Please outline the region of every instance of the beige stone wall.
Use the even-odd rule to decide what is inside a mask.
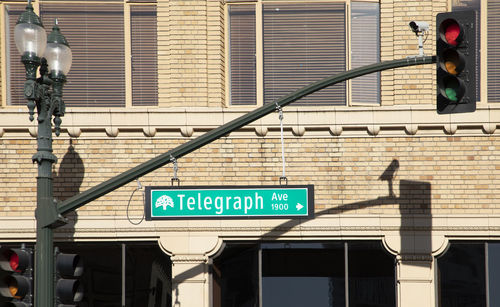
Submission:
[[[417,38],[409,28],[409,21],[424,21],[429,23],[430,29],[428,36],[424,40],[424,54],[430,56],[435,54],[435,39],[436,33],[435,18],[438,13],[447,11],[447,0],[431,1],[422,1],[382,0],[380,4],[381,14],[381,60],[384,61],[414,56],[419,54]],[[382,94],[381,101],[382,105],[391,105],[434,104],[436,90],[435,81],[435,65],[426,65],[382,72]]]
[[[222,106],[224,102],[224,9],[223,2],[218,0],[204,1],[194,1],[176,0],[172,1],[158,0],[158,32],[159,106],[163,107],[182,106],[191,106],[195,107],[204,106]]]
[[[290,184],[315,184],[316,214],[499,214],[500,208],[498,191],[500,183],[500,139],[498,135],[487,136],[439,137],[359,137],[353,138],[323,137],[313,138],[287,136],[286,141],[286,173]],[[59,159],[54,168],[55,197],[64,199],[76,193],[87,189],[138,164],[165,152],[186,141],[182,139],[149,138],[145,139],[73,139],[64,138],[54,141],[54,152]],[[278,179],[281,174],[281,145],[278,137],[244,138],[235,136],[219,140],[178,160],[181,185],[267,185],[278,184]],[[36,149],[35,141],[0,139],[0,204],[0,216],[32,216],[35,204],[36,166],[31,164],[31,157]],[[132,182],[126,186],[105,196],[78,210],[79,215],[107,216],[112,215],[123,216],[136,183]],[[169,185],[173,172],[170,164],[140,179],[142,185]],[[132,215],[139,215],[142,209],[140,193],[136,193],[131,203]]]

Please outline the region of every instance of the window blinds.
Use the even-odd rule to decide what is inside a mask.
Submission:
[[[121,107],[125,106],[125,92],[124,21],[123,4],[97,3],[87,2],[89,3],[53,3],[40,5],[40,14],[45,27],[49,31],[54,23],[54,19],[58,18],[62,34],[66,37],[71,47],[73,55],[73,62],[71,70],[67,77],[67,83],[64,88],[64,100],[67,106],[74,107],[88,107],[92,106]]]
[[[355,68],[380,62],[380,44],[379,3],[359,2],[351,2],[351,67]],[[380,72],[378,72],[352,79],[351,100],[352,104],[380,104]]]
[[[488,9],[487,32],[488,37],[487,39],[488,43],[487,48],[487,69],[488,77],[487,81],[488,89],[488,102],[500,102],[500,2],[496,1],[488,1]]]
[[[131,13],[131,41],[132,63],[132,105],[137,106],[148,106],[157,105],[158,96],[157,47],[157,17],[155,5],[135,5],[130,7]]]
[[[345,7],[344,3],[303,3],[299,4],[263,4],[264,87],[264,103],[271,103],[277,99],[313,82],[346,71]],[[346,97],[345,82],[342,82],[300,99],[295,104],[321,105],[326,104],[345,104]]]
[[[26,4],[9,4],[5,6],[5,19],[4,23],[6,36],[6,54],[7,60],[3,63],[8,63],[6,69],[7,82],[3,85],[7,87],[7,98],[6,96],[7,105],[26,105],[26,102],[24,98],[24,91],[25,71],[24,66],[21,62],[21,56],[16,47],[14,40],[14,28],[21,13],[25,11]]]
[[[256,34],[255,5],[231,5],[229,8],[229,30],[230,74],[231,105],[243,105],[256,104]]]

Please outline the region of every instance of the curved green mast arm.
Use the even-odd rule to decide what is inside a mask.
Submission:
[[[375,72],[402,67],[426,64],[431,64],[436,62],[436,56],[417,56],[398,60],[388,61],[373,64],[350,70],[321,80],[304,87],[284,97],[279,99],[274,103],[269,103],[212,130],[171,150],[124,172],[83,192],[65,200],[58,205],[58,214],[64,215],[83,206],[88,203],[118,188],[171,162],[172,157],[178,159],[242,127],[275,111],[278,106],[283,107],[305,96],[332,85],[340,82]],[[54,217],[55,224],[57,217]]]

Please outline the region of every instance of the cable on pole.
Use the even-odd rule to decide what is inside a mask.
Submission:
[[[284,142],[283,121],[284,117],[282,107],[276,102],[276,109],[279,113],[280,127],[281,140],[282,158],[282,175],[279,179],[279,184],[282,185],[287,185],[288,181],[286,175],[285,151]]]
[[[137,180],[137,186],[132,193],[128,201],[126,212],[127,218],[130,223],[134,225],[138,225],[141,224],[145,217],[145,216],[144,210],[141,219],[137,222],[135,222],[130,219],[129,212],[130,205],[132,198],[136,191],[142,190],[143,187],[138,178]],[[142,193],[143,203],[144,205],[144,190]]]
[[[177,184],[177,186],[180,186],[180,180],[177,175],[178,170],[178,166],[176,158],[171,155],[170,156],[170,160],[173,164],[173,176],[171,179],[171,185],[174,186],[175,181]]]

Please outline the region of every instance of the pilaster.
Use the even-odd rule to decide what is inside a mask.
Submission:
[[[216,236],[179,236],[174,237],[160,237],[159,242],[160,246],[165,252],[171,256],[172,268],[172,305],[175,307],[210,307],[210,292],[211,288],[210,281],[210,271],[211,257],[221,250],[222,246],[222,241]]]
[[[432,235],[430,225],[414,225],[412,226],[418,230],[410,232],[402,231],[400,235],[385,237],[383,241],[387,249],[396,255],[397,298],[399,307],[435,307],[435,288],[436,284],[435,275],[435,256],[441,254],[446,248],[448,241],[444,236],[438,235]],[[418,222],[413,223],[418,224]]]
[[[434,306],[435,297],[434,294],[433,257],[429,255],[399,255],[397,258],[397,275],[398,307],[417,307]]]

